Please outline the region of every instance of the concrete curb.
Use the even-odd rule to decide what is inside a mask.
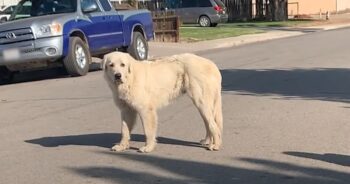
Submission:
[[[297,28],[285,28],[278,30],[270,30],[265,33],[253,34],[227,38],[205,41],[190,43],[174,43],[152,42],[149,43],[150,49],[150,57],[157,56],[163,56],[182,53],[187,52],[195,52],[216,49],[232,47],[247,44],[265,41],[290,37],[303,35],[312,32],[324,31],[350,27],[350,23],[348,24],[341,24],[327,25],[307,27]],[[307,31],[309,30],[317,30],[315,31]]]

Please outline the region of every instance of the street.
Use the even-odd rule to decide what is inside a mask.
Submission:
[[[147,154],[138,153],[136,149],[143,145],[144,141],[142,126],[140,120],[133,132],[131,149],[122,153],[112,152],[108,149],[120,140],[120,115],[112,100],[112,96],[102,76],[102,71],[94,71],[83,77],[71,78],[58,74],[21,81],[13,84],[0,86],[0,183],[9,184],[85,183],[158,184],[184,184],[191,183],[224,184],[228,183],[247,184],[327,184],[350,184],[350,61],[349,42],[350,28],[330,31],[323,31],[300,36],[228,48],[197,52],[198,55],[211,59],[220,67],[223,78],[223,99],[224,129],[223,150],[211,153],[197,143],[205,136],[205,128],[199,114],[190,100],[185,96],[180,98],[171,105],[159,111],[158,144],[154,152]],[[151,50],[153,56],[162,55],[156,50]]]

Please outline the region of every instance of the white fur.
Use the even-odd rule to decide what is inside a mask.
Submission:
[[[156,143],[157,119],[157,115],[156,111],[160,108],[165,106],[181,94],[187,93],[198,109],[205,123],[207,133],[205,138],[200,143],[208,145],[209,150],[219,150],[222,143],[222,136],[223,124],[221,98],[221,75],[219,70],[215,64],[209,60],[192,54],[184,54],[155,59],[151,61],[141,62],[134,60],[130,55],[119,52],[113,52],[105,56],[103,61],[104,75],[107,82],[112,91],[115,103],[120,108],[122,116],[122,138],[120,143],[111,149],[115,151],[122,151],[129,148],[130,133],[135,123],[136,115],[139,114],[143,124],[146,137],[146,145],[139,150],[142,152],[151,152],[155,147]],[[121,75],[121,79],[116,81],[114,76],[119,72]]]

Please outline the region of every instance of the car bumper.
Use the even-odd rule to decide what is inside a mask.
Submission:
[[[4,45],[0,45],[0,66],[4,66],[9,65],[26,63],[36,61],[54,61],[62,57],[63,39],[62,35],[57,37],[42,38],[38,39],[29,41],[18,42]],[[16,51],[16,56],[11,56],[11,54],[6,54],[5,52],[9,53],[10,52]]]
[[[218,14],[212,17],[209,18],[211,18],[211,22],[214,23],[226,23],[228,20],[228,15],[226,14]]]

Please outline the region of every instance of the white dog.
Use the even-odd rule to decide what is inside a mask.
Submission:
[[[129,54],[119,52],[115,52],[105,55],[103,63],[104,76],[112,91],[115,103],[121,109],[122,125],[122,136],[120,144],[113,146],[112,151],[122,151],[129,148],[130,133],[134,126],[137,114],[140,115],[143,125],[146,138],[146,145],[139,149],[140,152],[150,152],[156,147],[157,115],[157,109],[167,105],[172,100],[184,93],[188,94],[199,111],[205,123],[207,133],[205,138],[200,143],[207,145],[209,150],[219,150],[222,143],[222,136],[223,124],[221,94],[221,75],[219,70],[214,63],[204,58],[191,54],[184,54],[161,58],[152,61],[140,62],[135,60]]]

